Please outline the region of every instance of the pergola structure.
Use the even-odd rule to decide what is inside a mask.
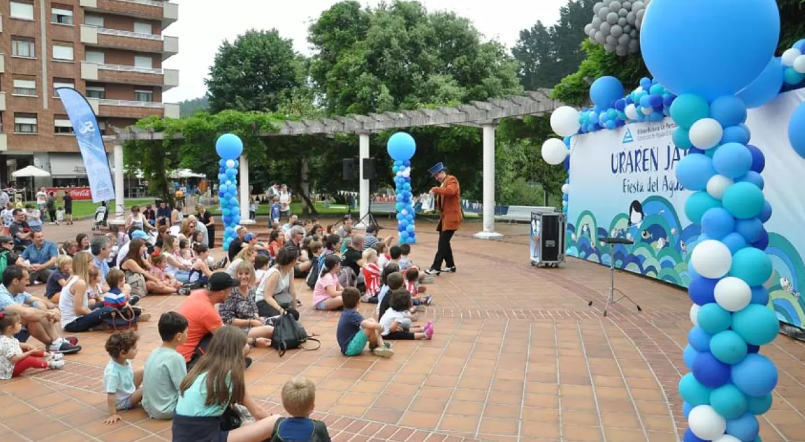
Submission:
[[[551,112],[563,104],[550,98],[550,90],[540,89],[523,95],[472,102],[458,106],[353,116],[325,118],[315,120],[287,121],[279,124],[279,131],[262,133],[261,136],[332,135],[342,133],[359,134],[359,158],[360,176],[359,199],[361,220],[368,213],[370,194],[369,180],[364,179],[363,159],[369,158],[369,134],[383,131],[416,127],[461,125],[482,128],[483,135],[483,231],[476,234],[477,238],[489,239],[502,237],[495,230],[495,130],[500,120],[506,118],[522,118],[529,115],[540,115]],[[132,127],[115,129],[114,148],[114,166],[117,215],[122,216],[124,210],[123,191],[123,142],[137,140],[163,140],[167,135],[161,132],[151,132]],[[243,155],[240,160],[240,205],[242,212],[241,218],[248,221],[249,186],[248,159]],[[182,139],[182,133],[170,135],[174,139]]]

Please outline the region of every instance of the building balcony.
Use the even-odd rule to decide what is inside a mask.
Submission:
[[[178,20],[178,4],[167,1],[141,0],[80,0],[80,4],[85,10],[90,11],[103,12],[138,18],[142,18],[161,21],[163,29]]]
[[[81,43],[89,47],[111,48],[135,51],[149,53],[161,53],[163,61],[172,56],[177,54],[179,49],[178,37],[139,33],[114,29],[104,28],[88,25],[81,25],[80,34]]]
[[[86,81],[101,82],[119,84],[125,84],[155,86],[162,88],[163,91],[179,86],[179,71],[174,69],[144,68],[127,65],[97,64],[89,62],[82,62],[81,69],[81,78]]]
[[[167,118],[180,118],[180,105],[173,103],[147,102],[104,99],[89,99],[91,105],[94,110],[97,102],[97,107],[96,114],[100,117],[111,117],[139,119],[154,115],[156,115]]]
[[[6,93],[4,92],[0,92],[0,112],[6,111]]]

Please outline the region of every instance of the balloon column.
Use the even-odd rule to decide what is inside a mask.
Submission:
[[[690,151],[677,165],[676,176],[681,184],[694,192],[686,201],[685,213],[692,222],[701,226],[701,235],[691,254],[689,294],[693,302],[689,315],[693,324],[683,358],[690,371],[679,381],[679,390],[684,402],[683,409],[689,424],[683,441],[751,442],[760,440],[757,416],[767,412],[772,404],[772,392],[778,381],[777,369],[770,359],[760,354],[760,346],[771,343],[778,333],[779,324],[775,313],[767,307],[769,292],[763,285],[772,275],[772,262],[765,252],[770,237],[762,225],[771,217],[771,207],[763,194],[764,181],[760,174],[766,162],[760,149],[749,144],[751,134],[744,123],[747,117],[746,105],[736,94],[754,82],[768,66],[774,55],[780,29],[779,14],[775,0],[707,0],[653,0],[645,15],[641,31],[641,47],[648,70],[666,87],[679,95],[670,107],[670,114],[678,126],[673,137],[677,147]]]
[[[416,244],[415,221],[415,212],[413,206],[411,179],[411,164],[410,160],[416,152],[416,143],[412,136],[407,133],[399,132],[391,136],[387,143],[387,152],[394,161],[393,170],[395,175],[396,193],[396,203],[399,237],[399,243]]]
[[[228,250],[231,242],[236,236],[235,228],[240,222],[240,210],[237,195],[237,176],[239,163],[238,159],[243,151],[243,143],[237,135],[231,134],[224,134],[216,140],[216,151],[220,158],[219,163],[219,197],[224,227],[224,235],[223,250]]]

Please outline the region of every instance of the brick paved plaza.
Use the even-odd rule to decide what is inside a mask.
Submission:
[[[334,442],[384,441],[437,442],[446,440],[676,442],[686,426],[676,382],[686,370],[682,358],[689,324],[687,295],[679,289],[627,274],[617,274],[617,284],[645,309],[640,315],[628,304],[617,305],[606,319],[600,315],[609,276],[606,268],[572,259],[562,269],[534,269],[527,261],[528,252],[521,226],[500,229],[512,233],[505,242],[487,242],[469,238],[479,225],[467,224],[453,242],[460,273],[440,276],[427,290],[435,295],[435,303],[424,315],[435,322],[436,333],[433,341],[396,342],[394,357],[386,361],[370,355],[348,359],[340,354],[334,337],[338,314],[311,311],[311,290],[302,290],[302,323],[322,336],[323,348],[312,352],[290,351],[282,359],[272,350],[253,350],[255,362],[247,372],[248,390],[271,411],[280,412],[279,387],[292,375],[303,374],[317,383],[316,418],[326,421]],[[52,440],[57,441],[171,441],[170,422],[150,421],[142,410],[124,412],[124,423],[105,427],[106,404],[102,388],[102,370],[109,359],[102,347],[108,333],[81,334],[82,353],[68,357],[63,372],[43,372],[0,383],[0,441]],[[781,374],[773,408],[760,422],[763,441],[805,441],[805,346],[782,335],[762,351],[776,362]],[[140,351],[134,367],[139,369],[159,340],[154,321],[140,325]],[[420,224],[420,243],[412,256],[415,262],[425,263],[432,257],[436,239],[429,224]],[[141,303],[155,314],[177,308],[184,297],[148,297]],[[67,232],[66,227],[48,229],[50,239],[58,240],[90,227],[83,221]],[[361,308],[365,316],[373,309]]]

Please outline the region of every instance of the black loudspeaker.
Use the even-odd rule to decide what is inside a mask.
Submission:
[[[564,258],[565,248],[564,244],[566,225],[566,218],[564,214],[541,214],[541,223],[540,248],[541,252],[540,257],[541,261],[545,263],[560,263],[564,262]]]
[[[362,179],[367,180],[371,180],[376,178],[376,172],[375,163],[374,159],[370,158],[363,158],[363,174]]]
[[[343,172],[342,176],[343,180],[354,180],[357,176],[357,159],[351,158],[346,158],[342,160],[343,164]]]

